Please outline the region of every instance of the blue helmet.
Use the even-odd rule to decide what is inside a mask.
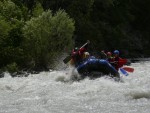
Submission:
[[[114,54],[118,54],[119,56],[119,52],[120,51],[116,50],[115,49]]]

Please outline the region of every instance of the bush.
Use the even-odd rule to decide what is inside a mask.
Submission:
[[[51,64],[52,65],[54,61],[55,57],[59,56],[63,51],[66,48],[71,47],[73,42],[72,38],[75,27],[74,26],[74,21],[70,18],[69,17],[65,11],[61,10],[60,10],[54,15],[51,14],[53,13],[49,10],[47,11],[42,13],[39,17],[33,18],[29,21],[28,21],[23,29],[24,36],[25,38],[24,42],[24,46],[26,53],[28,57],[28,62],[30,61],[34,62],[36,68],[39,67],[43,67],[45,68]]]
[[[15,72],[19,72],[17,71],[19,70],[17,65],[14,61],[14,63],[8,64],[5,68],[5,70],[11,73]]]
[[[10,0],[2,0],[4,1],[0,1],[0,68],[2,68],[11,63],[16,62],[17,64],[22,62],[23,60],[21,55],[23,55],[23,51],[21,46],[23,38],[22,32],[21,30],[24,25],[23,16],[22,10],[21,10],[19,6],[18,6]]]

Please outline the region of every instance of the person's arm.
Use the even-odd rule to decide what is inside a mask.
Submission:
[[[101,51],[100,55],[102,59],[107,59],[107,56],[105,52],[103,51]]]

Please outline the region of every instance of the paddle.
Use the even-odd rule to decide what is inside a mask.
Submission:
[[[121,73],[126,76],[130,75],[122,68],[119,68]]]
[[[71,55],[70,55],[66,57],[63,61],[65,64],[69,62],[71,59]]]
[[[134,72],[134,68],[126,66],[125,66],[121,68],[123,68],[123,69],[129,72]]]
[[[119,64],[122,67],[122,69],[124,69],[125,71],[127,71],[127,72],[133,72],[134,71],[134,68],[131,67],[128,67],[128,66],[123,66],[124,65],[127,63],[127,59],[121,59],[119,60]],[[123,66],[123,67],[122,66]]]
[[[72,58],[70,54],[69,56],[66,57],[63,61],[65,64],[69,62],[71,59]],[[81,46],[79,50],[84,47],[91,42],[88,40],[87,41],[82,47]]]

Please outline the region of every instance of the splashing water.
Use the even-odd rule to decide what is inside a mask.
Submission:
[[[136,63],[132,64],[132,68],[133,66],[136,71],[128,76],[122,76],[123,82],[116,82],[112,80],[103,77],[95,79],[96,80],[91,80],[87,78],[83,80],[79,81],[72,81],[71,75],[72,71],[68,69],[68,70],[48,72],[43,72],[39,74],[34,75],[29,75],[29,77],[11,78],[7,72],[5,75],[5,77],[0,79],[0,113],[149,113],[150,111],[150,69],[150,62],[145,62],[143,63]]]

